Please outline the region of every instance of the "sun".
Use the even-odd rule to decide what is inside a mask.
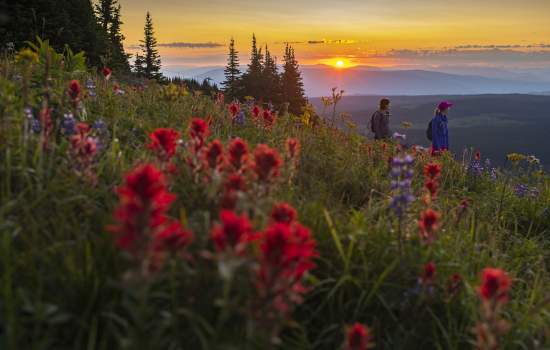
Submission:
[[[343,68],[345,64],[344,61],[340,60],[339,60],[337,61],[336,61],[335,65],[337,66],[335,67],[342,68]]]

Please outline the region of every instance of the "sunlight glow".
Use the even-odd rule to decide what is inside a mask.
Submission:
[[[340,68],[344,67],[345,64],[344,63],[342,60],[338,60],[336,63],[336,66]]]

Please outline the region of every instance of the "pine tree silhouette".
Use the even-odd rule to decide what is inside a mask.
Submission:
[[[301,113],[303,108],[307,102],[304,91],[303,82],[298,63],[295,57],[294,49],[288,43],[285,48],[284,63],[282,77],[282,86],[283,100],[289,104],[288,109],[289,112],[297,115]]]
[[[281,102],[281,78],[278,72],[276,61],[276,57],[273,57],[270,52],[267,45],[265,47],[265,52],[263,68],[261,81],[263,85],[264,99],[266,102],[270,102],[278,106]]]
[[[253,33],[252,43],[252,47],[250,61],[247,70],[243,75],[241,80],[242,84],[242,96],[251,96],[258,100],[263,100],[264,96],[264,85],[262,82],[263,59],[263,55],[260,48],[258,49],[255,35]]]
[[[240,80],[240,76],[238,52],[235,48],[235,42],[233,38],[231,38],[227,63],[227,65],[224,70],[225,81],[221,84],[224,86],[224,92],[228,100],[232,100],[239,97]]]
[[[123,24],[121,20],[121,6],[118,2],[118,0],[101,0],[95,7],[98,23],[101,27],[105,37],[106,47],[106,53],[104,59],[104,64],[118,72],[126,73],[130,73],[130,66],[128,60],[129,56],[125,53],[123,45],[124,37],[121,31],[121,25]]]
[[[141,41],[141,57],[143,60],[142,68],[135,64],[137,74],[139,74],[141,70],[145,78],[151,79],[162,80],[162,73],[160,73],[161,65],[161,59],[157,49],[157,41],[154,35],[154,31],[152,19],[150,13],[147,12],[145,25],[144,28],[144,40]]]

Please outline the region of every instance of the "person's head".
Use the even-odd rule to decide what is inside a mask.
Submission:
[[[453,105],[454,104],[448,101],[442,101],[438,106],[436,110],[436,113],[446,114]]]
[[[384,98],[380,100],[379,105],[379,109],[382,111],[386,111],[390,109],[390,100],[386,98]]]

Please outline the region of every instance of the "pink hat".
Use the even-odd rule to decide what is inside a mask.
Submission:
[[[453,106],[453,103],[452,103],[448,101],[443,101],[438,105],[438,109],[441,110],[445,110]]]

